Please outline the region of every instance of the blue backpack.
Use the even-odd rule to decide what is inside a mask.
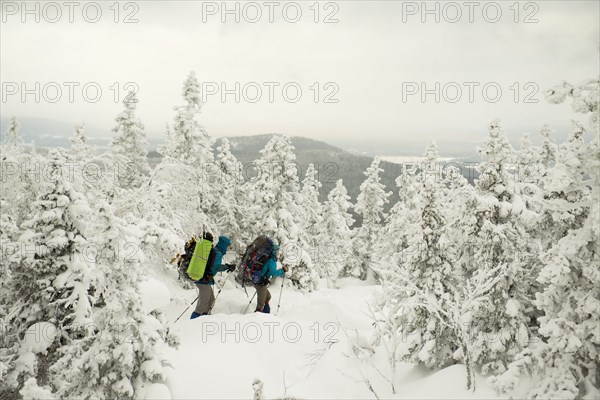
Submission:
[[[265,235],[261,235],[254,240],[248,247],[242,259],[243,282],[258,284],[263,283],[265,277],[262,270],[264,265],[271,255],[274,249],[274,241]]]

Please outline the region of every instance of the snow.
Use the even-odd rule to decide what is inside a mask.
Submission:
[[[506,305],[506,314],[510,316],[516,317],[519,315],[520,311],[520,305],[518,301],[512,298],[507,300]]]
[[[34,353],[41,353],[46,352],[53,342],[57,334],[57,329],[52,323],[46,322],[39,322],[30,326],[25,333],[25,348]]]
[[[395,382],[396,394],[392,393],[391,387],[367,361],[372,354],[376,367],[388,377],[390,373],[385,352],[380,347],[375,353],[369,342],[373,332],[373,323],[366,304],[382,290],[379,286],[348,278],[340,279],[341,289],[328,289],[323,286],[320,290],[305,294],[286,287],[283,291],[280,310],[277,316],[258,313],[241,314],[249,302],[243,290],[229,283],[224,288],[210,316],[189,320],[190,311],[170,329],[179,335],[181,343],[179,349],[168,348],[166,354],[173,368],[167,379],[172,397],[179,399],[209,399],[253,398],[252,384],[257,377],[263,382],[264,399],[282,397],[332,399],[336,398],[355,399],[374,398],[362,379],[362,371],[366,374],[380,397],[401,399],[408,398],[497,398],[496,392],[479,376],[476,391],[472,392],[466,389],[466,374],[464,366],[458,365],[434,372],[402,362],[397,369]],[[276,312],[280,286],[276,279],[270,287],[272,313]],[[183,302],[174,302],[167,310],[168,320],[173,321],[185,307]],[[193,299],[197,293],[170,286],[176,299],[181,295]],[[361,348],[361,360],[353,355],[352,343]],[[253,296],[253,289],[249,288],[248,295]],[[211,384],[200,384],[198,377],[203,381]]]
[[[150,278],[142,282],[141,286],[142,302],[144,310],[148,313],[153,311],[162,309],[170,303],[170,292],[166,285],[154,278]]]
[[[146,400],[163,400],[171,398],[171,394],[167,386],[163,384],[157,383],[149,383],[144,388],[144,394],[142,398]]]

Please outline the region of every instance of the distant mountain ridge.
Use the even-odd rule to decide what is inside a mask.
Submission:
[[[320,200],[325,201],[329,192],[335,186],[337,179],[342,179],[354,203],[360,191],[360,186],[365,178],[364,173],[372,161],[374,157],[348,151],[321,141],[299,136],[291,136],[291,140],[296,157],[299,179],[302,180],[309,164],[313,163],[319,173],[318,178],[322,185],[320,192]],[[39,118],[19,118],[23,139],[27,144],[34,140],[36,148],[61,147],[69,147],[75,124]],[[231,151],[246,168],[247,176],[252,176],[253,170],[250,164],[260,157],[260,151],[275,134],[262,134],[251,136],[234,136],[228,137],[231,145]],[[398,201],[398,189],[394,181],[401,173],[402,168],[400,164],[382,160],[380,166],[384,170],[381,174],[381,181],[391,193],[388,209]],[[112,132],[85,125],[88,142],[99,150],[106,149],[112,137]],[[149,165],[154,166],[160,162],[161,156],[154,150],[163,140],[152,136],[149,140]],[[5,115],[0,120],[0,130],[3,139],[9,120]],[[220,139],[216,138],[215,152]]]
[[[317,140],[292,135],[290,139],[293,146],[298,166],[299,179],[302,180],[309,164],[313,163],[319,174],[318,179],[322,185],[320,192],[320,200],[325,201],[330,190],[334,187],[338,179],[342,179],[354,203],[360,191],[360,185],[365,179],[364,173],[373,160],[373,157],[355,154]],[[260,157],[260,151],[275,134],[262,134],[264,135],[228,137],[231,145],[231,151],[241,163],[245,165]],[[382,168],[381,181],[392,194],[388,208],[398,200],[398,191],[394,180],[401,174],[402,166],[382,160],[380,166]]]

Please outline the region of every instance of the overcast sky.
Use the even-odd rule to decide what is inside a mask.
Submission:
[[[349,148],[378,149],[389,154],[419,152],[429,139],[436,139],[447,153],[480,143],[490,119],[500,117],[513,139],[527,131],[535,133],[545,121],[554,125],[561,135],[572,115],[568,105],[550,106],[543,99],[543,90],[562,80],[576,82],[599,75],[599,2],[537,1],[512,6],[513,2],[479,2],[472,10],[461,1],[452,4],[428,2],[430,9],[439,8],[440,22],[435,21],[436,14],[421,15],[421,2],[368,1],[310,2],[299,2],[303,16],[294,24],[296,7],[283,2],[274,7],[273,23],[269,22],[269,7],[257,1],[262,17],[258,23],[251,23],[258,8],[240,3],[240,23],[231,14],[223,24],[221,2],[144,2],[120,3],[117,23],[111,1],[103,4],[102,15],[96,24],[86,21],[81,5],[73,10],[74,23],[69,23],[69,8],[61,6],[62,17],[55,24],[56,9],[39,9],[40,23],[36,23],[33,14],[22,15],[21,2],[2,2],[0,71],[3,87],[2,116],[37,117],[70,122],[85,122],[109,131],[122,105],[115,102],[116,82],[122,99],[126,82],[133,82],[140,88],[138,113],[151,136],[162,136],[165,124],[173,118],[173,107],[181,103],[181,86],[188,73],[194,69],[200,81],[226,85],[229,90],[255,81],[262,91],[261,101],[251,103],[256,87],[248,86],[247,97],[236,103],[232,93],[222,102],[219,94],[208,96],[200,119],[212,136],[278,133],[311,137]],[[446,86],[449,98],[436,103],[432,93],[422,102],[420,93],[409,95],[406,89],[418,87],[423,81],[430,90],[454,81],[459,85]],[[81,87],[95,81],[103,93],[96,104],[85,100]],[[33,95],[10,94],[18,84],[33,89],[38,81],[42,98],[36,103]],[[286,101],[281,89],[287,82],[289,98],[295,97],[295,86],[303,91],[298,103]],[[69,88],[62,82],[78,82],[72,104],[69,100]],[[55,90],[50,82],[58,82],[63,94],[54,104]],[[263,82],[275,82],[272,104],[269,100],[269,88]],[[469,87],[462,83],[473,81],[473,102],[469,102]],[[91,5],[84,14],[89,21],[96,17]],[[497,86],[503,91],[499,101],[492,103]],[[448,102],[457,96],[456,86],[462,89],[462,97],[455,103]],[[337,103],[324,103],[324,97],[329,94]],[[315,88],[319,87],[319,101],[314,103]],[[481,88],[488,82],[487,101]],[[138,23],[123,23],[126,16]],[[325,17],[339,22],[323,23]],[[95,97],[92,85],[87,95]],[[459,10],[463,15],[453,24]],[[497,3],[503,15],[497,17]],[[314,22],[317,7],[319,23]],[[232,10],[236,2],[227,3]],[[41,89],[46,85],[46,97]]]

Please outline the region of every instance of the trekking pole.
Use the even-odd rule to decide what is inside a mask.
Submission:
[[[228,276],[227,277],[219,289],[217,294],[208,311],[207,313],[209,316],[221,292],[230,276],[233,275],[231,272],[228,272]]]
[[[252,302],[257,293],[257,290],[253,295],[245,309],[243,313],[243,314],[247,314],[246,313]]]
[[[280,308],[280,305],[282,294],[283,289],[285,280],[285,275],[284,273],[282,280],[282,282],[279,297],[278,302],[277,309],[275,313],[275,315],[276,317],[278,313]]]
[[[199,296],[199,294],[186,308],[180,315],[173,323],[174,324],[181,318],[190,307],[192,305],[198,300]]]

